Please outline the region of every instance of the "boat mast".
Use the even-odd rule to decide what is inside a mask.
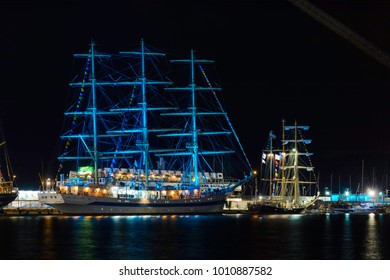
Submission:
[[[191,135],[192,141],[191,145],[192,151],[192,166],[194,174],[195,180],[195,186],[199,186],[198,165],[198,150],[197,129],[196,115],[195,84],[195,80],[194,59],[194,50],[191,50],[191,85],[190,83],[191,91],[191,114],[192,130]]]
[[[146,178],[145,181],[146,186],[150,185],[149,184],[149,171],[148,173],[149,166],[148,162],[149,156],[149,143],[148,139],[147,116],[147,111],[146,88],[145,65],[145,57],[144,42],[142,38],[141,40],[141,57],[142,67],[141,72],[142,94],[142,133],[143,137],[142,141],[143,153],[143,161],[145,164],[145,168],[144,170]]]
[[[97,109],[96,96],[96,86],[95,69],[94,52],[94,48],[95,44],[93,40],[91,40],[91,81],[92,95],[93,105],[92,109],[93,131],[93,150],[94,172],[94,182],[96,185],[98,178],[98,159],[97,140],[97,126],[96,113]]]
[[[269,187],[269,191],[270,199],[272,196],[273,187],[272,189],[273,180],[273,172],[272,172],[274,164],[273,158],[272,143],[272,138],[273,137],[269,136],[270,145],[269,160],[269,165],[270,171],[269,169],[270,174]],[[272,134],[272,131],[271,132]]]
[[[189,150],[189,154],[191,157],[191,161],[190,176],[193,171],[194,175],[193,182],[195,186],[199,186],[199,178],[198,171],[199,167],[198,158],[199,154],[198,136],[199,132],[197,126],[197,116],[204,114],[211,114],[209,113],[198,113],[196,103],[196,92],[200,90],[204,91],[208,91],[221,90],[220,88],[208,87],[197,87],[195,80],[195,64],[206,63],[212,63],[215,61],[200,59],[196,59],[194,53],[196,51],[192,50],[191,51],[190,59],[171,60],[171,62],[176,63],[190,63],[190,83],[188,87],[184,87],[168,88],[168,90],[185,90],[190,91],[191,97],[190,105],[189,109],[189,113],[178,113],[180,114],[173,113],[169,115],[190,115],[191,129],[189,132],[191,139],[190,143],[185,146]],[[186,134],[172,134],[172,136],[177,136],[184,135]],[[200,154],[213,154],[208,152],[203,152]],[[232,153],[230,151],[226,151],[222,153]],[[219,114],[217,113],[210,113],[213,114]],[[188,153],[182,153],[184,155]],[[216,152],[221,153],[223,152]]]
[[[282,178],[281,183],[281,196],[284,197],[285,193],[285,162],[286,158],[285,149],[285,121],[283,118],[282,123],[282,156],[281,173]]]
[[[294,173],[293,177],[294,179],[294,205],[298,205],[298,201],[299,189],[298,190],[299,185],[299,181],[298,164],[298,149],[297,140],[298,142],[297,135],[297,123],[295,120],[294,135]]]
[[[153,81],[147,78],[146,73],[146,57],[158,57],[165,56],[165,53],[152,52],[145,48],[144,40],[141,39],[141,51],[121,51],[120,54],[140,56],[141,62],[141,74],[137,81],[133,82],[134,85],[141,85],[142,102],[141,103],[140,109],[136,108],[133,110],[141,110],[142,117],[140,129],[132,130],[131,133],[137,132],[141,133],[142,137],[141,141],[137,142],[136,146],[141,148],[142,157],[142,161],[144,166],[145,182],[146,187],[150,186],[149,185],[149,167],[150,169],[149,161],[150,153],[153,153],[153,150],[150,150],[149,138],[148,117],[148,111],[153,110],[163,110],[174,109],[167,107],[153,107],[148,104],[146,88],[150,85],[170,85],[172,82],[158,81]],[[126,107],[125,109],[116,109],[122,111],[127,111]]]

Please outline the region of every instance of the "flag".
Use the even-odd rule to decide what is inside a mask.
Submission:
[[[274,132],[271,130],[269,134],[269,138],[272,139],[276,139],[276,135],[272,133]]]

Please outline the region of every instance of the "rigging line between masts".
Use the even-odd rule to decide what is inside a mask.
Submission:
[[[242,152],[247,163],[251,171],[252,169],[252,167],[248,158],[244,150],[236,132],[227,114],[225,114],[225,117],[230,128],[235,137],[236,140],[240,148],[241,152]],[[210,87],[215,99],[216,99],[218,105],[222,112],[224,112],[224,110],[215,92],[212,88],[213,88],[208,78],[201,65],[199,65],[199,67],[206,81],[209,86]]]

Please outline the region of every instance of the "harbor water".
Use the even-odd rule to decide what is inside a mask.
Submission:
[[[351,215],[347,214],[304,215],[267,215],[263,216],[245,215],[153,216],[73,216],[51,215],[21,216],[0,216],[0,259],[7,260],[209,260],[357,260],[390,260],[390,214]]]

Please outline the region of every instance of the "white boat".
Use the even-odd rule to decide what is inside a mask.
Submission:
[[[97,52],[93,41],[87,53],[74,55],[84,61],[84,68],[69,85],[75,89],[76,97],[70,107],[65,113],[69,125],[61,137],[63,141],[62,152],[58,158],[59,166],[55,180],[46,180],[47,185],[38,194],[40,202],[49,205],[66,214],[98,215],[137,214],[186,214],[221,213],[227,196],[235,189],[252,178],[250,165],[218,97],[218,92],[222,89],[213,85],[206,74],[206,65],[213,61],[195,58],[195,52],[191,50],[189,59],[171,60],[172,64],[178,64],[187,67],[179,69],[178,74],[185,73],[183,69],[188,70],[184,84],[179,81],[175,83],[172,78],[167,79],[156,67],[166,55],[152,50],[141,41],[140,48],[136,50],[109,54]],[[188,72],[191,81],[188,85]]]

